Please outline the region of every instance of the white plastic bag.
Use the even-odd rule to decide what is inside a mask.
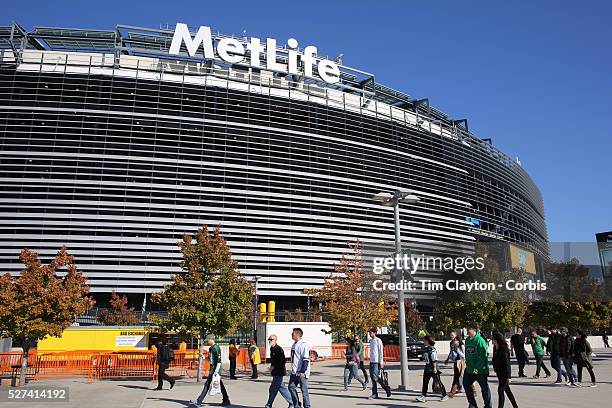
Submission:
[[[210,388],[209,395],[213,396],[221,393],[221,377],[218,373],[214,373],[212,379]]]

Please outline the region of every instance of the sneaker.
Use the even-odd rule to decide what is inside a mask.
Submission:
[[[591,388],[593,388],[597,387],[597,384],[596,383],[592,383],[588,386]]]
[[[230,406],[231,404],[232,403],[228,400],[224,400],[226,401],[222,401],[221,406]]]
[[[539,375],[535,375],[531,377],[534,379],[538,379],[541,377]]]
[[[347,392],[348,390],[348,388],[343,388],[339,391],[342,392]]]
[[[190,406],[196,407],[197,408],[201,408],[201,404],[198,403],[197,400],[190,400],[192,401],[188,401],[190,402]]]
[[[387,398],[391,397],[392,393],[391,395],[391,390],[389,386],[385,391],[386,391],[386,394]]]
[[[378,399],[378,396],[373,394],[369,396],[368,399]]]
[[[572,385],[572,386],[577,388],[581,388],[583,386],[579,383],[575,383],[573,384]]]
[[[427,398],[424,396],[420,396],[416,398],[416,401],[419,402],[423,402],[423,403],[427,402]]]
[[[574,384],[572,382],[568,381],[569,382],[565,383],[565,386],[571,386]]]
[[[546,374],[544,378],[548,378],[551,377],[551,374]]]
[[[367,389],[368,387],[367,388],[367,383],[364,383],[362,386],[362,391]]]
[[[444,402],[448,400],[449,399],[448,396],[444,395],[446,396],[441,397],[439,401],[442,402]]]

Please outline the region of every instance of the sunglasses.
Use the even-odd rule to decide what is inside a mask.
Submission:
[[[273,341],[276,339],[270,338],[269,337],[268,341]]]

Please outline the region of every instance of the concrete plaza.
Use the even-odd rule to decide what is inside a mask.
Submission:
[[[172,391],[167,383],[162,391],[153,390],[156,384],[149,381],[127,380],[123,381],[97,381],[90,385],[81,379],[32,382],[26,386],[69,386],[71,400],[67,403],[51,403],[52,407],[76,407],[97,408],[101,407],[144,408],[180,408],[188,406],[189,401],[198,395],[202,386],[191,379],[179,380]],[[354,381],[348,392],[341,392],[343,364],[340,360],[314,363],[310,383],[311,407],[415,407],[424,406],[467,407],[466,394],[459,394],[454,398],[442,403],[433,394],[426,404],[416,402],[415,398],[420,394],[423,364],[418,361],[410,361],[410,380],[407,392],[394,392],[391,398],[382,397],[378,400],[367,400],[370,390],[362,391],[360,385]],[[527,378],[513,379],[511,385],[520,407],[600,407],[610,406],[612,397],[612,351],[601,350],[595,350],[597,357],[593,359],[598,383],[598,388],[576,388],[554,385],[554,377],[535,379]],[[233,406],[247,408],[263,407],[267,399],[270,378],[262,364],[259,379],[253,380],[245,374],[232,381],[225,377],[228,370],[224,370],[224,380]],[[396,387],[399,381],[399,363],[390,363],[387,367],[391,385]],[[1,402],[2,407],[48,407],[50,403]],[[452,381],[452,367],[442,367],[442,379],[448,390]],[[493,374],[489,379],[493,398],[493,406],[497,406],[497,381]],[[210,406],[220,406],[221,396],[207,397],[205,403]],[[273,406],[280,408],[287,407],[285,402],[279,394]],[[526,368],[526,374],[532,376],[535,368],[533,364]],[[8,388],[5,380],[0,392],[7,393]],[[583,382],[587,384],[589,377],[585,370]],[[479,388],[478,401],[482,407]],[[546,359],[546,364],[550,369],[550,362]],[[513,366],[513,375],[518,371]],[[511,406],[506,399],[506,407]]]

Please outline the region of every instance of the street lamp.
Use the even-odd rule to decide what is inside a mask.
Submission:
[[[259,276],[255,276],[253,277],[254,287],[254,302],[253,306],[254,320],[254,332],[253,337],[257,343],[257,333],[258,311],[258,281],[262,278]]]
[[[376,194],[373,198],[386,206],[390,206],[394,207],[395,241],[395,250],[397,259],[401,258],[402,254],[400,230],[399,203],[406,203],[410,204],[417,203],[420,199],[409,190],[398,189],[393,193],[383,192]],[[405,294],[403,289],[398,292],[397,302],[399,314],[398,318],[399,322],[399,335],[400,339],[399,343],[400,353],[401,382],[398,388],[401,391],[406,390],[408,379],[409,370],[408,365],[408,359],[406,337],[406,327]],[[395,276],[403,276],[397,268],[397,261],[396,264]]]

